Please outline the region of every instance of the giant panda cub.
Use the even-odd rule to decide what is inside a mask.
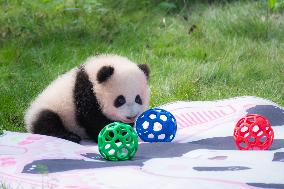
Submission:
[[[127,58],[115,55],[102,55],[87,59],[85,63],[79,67],[74,68],[70,71],[60,76],[54,81],[32,102],[25,115],[25,121],[27,130],[32,133],[53,136],[79,143],[81,139],[89,138],[97,142],[100,130],[106,125],[114,121],[124,122],[132,125],[138,115],[147,109],[149,102],[149,95],[150,91],[148,86],[149,68],[146,64],[136,64],[132,62]]]

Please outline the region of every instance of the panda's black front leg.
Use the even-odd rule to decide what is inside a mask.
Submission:
[[[91,113],[83,114],[78,112],[76,118],[77,116],[77,120],[80,126],[84,128],[86,133],[90,139],[95,140],[93,141],[98,142],[98,137],[99,133],[103,127],[109,123],[110,122],[100,121],[95,117],[99,118],[96,116],[92,116],[95,115],[90,112]]]
[[[98,142],[98,137],[99,133],[104,126],[112,122],[111,120],[110,120],[102,113],[100,105],[97,100],[95,91],[92,89],[94,88],[93,84],[89,79],[89,77],[85,71],[83,67],[80,67],[77,73],[74,91],[74,97],[75,109],[76,119],[80,127],[84,128],[86,132],[87,135],[96,142]]]
[[[89,137],[89,138],[93,140],[97,143],[98,141],[98,136],[101,130],[107,125],[111,123],[112,123],[112,121],[102,115],[99,118],[99,115],[95,116],[92,116],[92,114],[87,114],[87,116],[82,116],[81,118],[80,125],[82,125],[85,129],[86,133]]]
[[[100,132],[104,127],[105,126],[111,122],[106,121],[108,122],[104,121],[100,121],[96,123],[95,123],[92,125],[86,127],[85,130],[86,128],[86,133],[88,134],[89,138],[96,142],[97,144],[98,142],[98,137]]]

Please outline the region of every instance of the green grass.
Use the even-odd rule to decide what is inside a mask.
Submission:
[[[269,99],[284,106],[284,16],[282,12],[270,13],[267,20],[267,6],[266,1],[212,1],[187,1],[186,5],[172,0],[167,4],[149,0],[133,1],[129,0],[125,1],[105,0],[89,1],[62,0],[58,1],[44,0],[34,1],[0,0],[0,125],[5,129],[15,131],[24,131],[23,115],[31,100],[60,74],[83,62],[88,56],[104,53],[113,53],[126,56],[136,62],[149,64],[152,70],[150,84],[152,93],[151,98],[151,106],[156,106],[160,104],[177,100],[212,100],[245,95],[253,95]]]

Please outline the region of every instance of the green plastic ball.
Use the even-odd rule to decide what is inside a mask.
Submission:
[[[138,137],[135,131],[130,125],[118,122],[114,122],[114,123],[109,124],[102,129],[99,134],[98,139],[98,146],[100,154],[106,159],[109,160],[113,161],[126,160],[131,159],[136,153],[138,149]]]

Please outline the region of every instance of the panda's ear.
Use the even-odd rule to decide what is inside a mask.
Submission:
[[[149,79],[150,73],[150,69],[148,65],[146,64],[138,64],[138,66],[144,73],[147,79]]]
[[[101,68],[100,69],[97,74],[97,81],[100,83],[102,83],[106,81],[112,76],[114,72],[114,68],[110,66],[104,66]]]

